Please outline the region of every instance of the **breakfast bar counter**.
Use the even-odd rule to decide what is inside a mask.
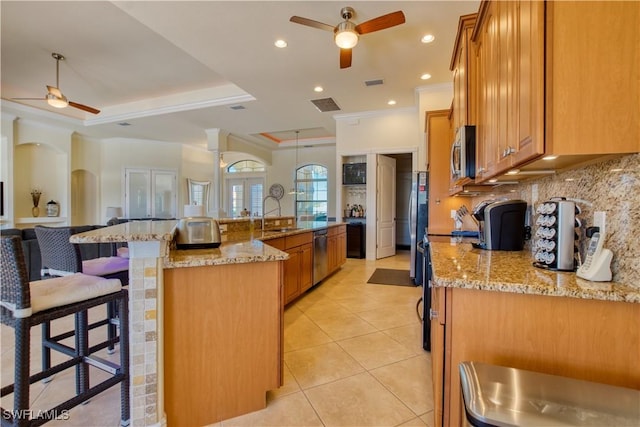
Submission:
[[[431,334],[435,419],[435,426],[460,425],[463,403],[460,396],[459,363],[470,361],[555,375],[640,390],[640,366],[637,362],[640,345],[640,290],[636,283],[592,282],[576,277],[575,272],[555,272],[533,266],[530,251],[488,251],[474,248],[468,243],[461,243],[448,239],[429,242],[433,273],[432,278]]]
[[[278,388],[282,383],[283,313],[283,262],[289,255],[257,239],[259,233],[228,233],[219,248],[176,250],[174,244],[177,220],[129,222],[71,236],[72,243],[126,242],[129,250],[131,424],[137,427],[162,425],[185,426],[210,424],[266,407],[266,391]],[[259,237],[266,238],[283,233],[261,232]]]

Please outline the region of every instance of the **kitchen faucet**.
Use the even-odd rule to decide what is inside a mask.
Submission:
[[[275,211],[279,212],[278,213],[278,216],[281,216],[281,208],[279,199],[270,195],[267,195],[267,196],[263,198],[262,205],[261,231],[262,230],[263,232],[265,228],[265,219],[266,215]],[[268,212],[265,212],[266,206],[266,201],[271,198],[275,200],[277,202],[278,206]]]

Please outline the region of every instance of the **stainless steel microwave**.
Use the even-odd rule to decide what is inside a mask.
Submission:
[[[458,128],[451,149],[451,175],[452,181],[459,181],[465,178],[475,179],[476,147],[475,126],[471,125],[466,125]]]

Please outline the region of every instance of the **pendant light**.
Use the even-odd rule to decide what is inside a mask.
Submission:
[[[290,189],[289,194],[299,194],[296,187],[297,183],[297,172],[298,158],[298,154],[299,130],[295,130],[296,135],[295,154],[294,175],[293,187]]]

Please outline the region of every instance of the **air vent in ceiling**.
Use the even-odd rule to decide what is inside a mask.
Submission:
[[[245,109],[245,107],[241,105],[236,105],[229,107],[233,110],[241,110]]]
[[[368,86],[382,85],[384,83],[383,80],[384,79],[374,79],[376,80],[371,80],[365,81],[365,85]]]
[[[332,98],[322,98],[324,99],[319,99],[311,100],[311,101],[320,112],[336,111],[341,109],[340,108]]]

